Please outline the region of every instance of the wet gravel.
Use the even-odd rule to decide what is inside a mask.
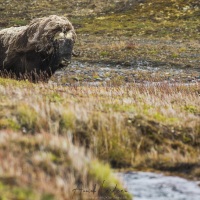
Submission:
[[[154,66],[151,62],[138,60],[128,64],[120,63],[90,62],[74,61],[68,66],[66,68],[56,72],[52,79],[53,82],[64,85],[82,84],[97,85],[102,85],[111,84],[118,85],[126,83],[149,83],[147,82],[156,83],[161,83],[159,82],[168,83],[186,83],[184,84],[199,83],[200,81],[200,69],[188,68],[180,68],[168,66]]]

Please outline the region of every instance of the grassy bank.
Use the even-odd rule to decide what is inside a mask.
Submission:
[[[19,82],[11,80],[0,79],[0,153],[1,164],[0,169],[0,197],[3,199],[30,199],[39,200],[73,199],[104,198],[108,197],[112,199],[130,199],[130,196],[113,174],[108,164],[100,163],[86,147],[77,145],[82,140],[83,144],[85,139],[81,139],[81,135],[76,138],[75,132],[81,134],[81,130],[85,128],[83,114],[79,115],[82,111],[79,110],[79,102],[76,106],[73,95],[73,91],[68,93],[64,88],[50,87],[47,85],[35,85],[24,81]]]
[[[24,137],[37,137],[39,133],[49,133],[51,137],[65,137],[72,140],[73,144],[78,144],[83,146],[91,151],[99,158],[109,163],[115,168],[150,168],[162,170],[169,170],[183,173],[188,170],[188,176],[200,177],[199,166],[200,122],[199,85],[198,83],[192,86],[170,86],[166,84],[155,86],[145,86],[131,84],[127,86],[111,87],[65,87],[42,84],[35,85],[30,83],[1,79],[1,89],[0,87],[1,99],[0,128],[3,130],[10,130],[24,133]]]
[[[40,200],[78,199],[99,198],[105,198],[108,196],[112,199],[117,199],[121,198],[126,199],[131,199],[128,193],[117,179],[112,173],[109,166],[101,163],[95,159],[88,153],[86,154],[84,148],[74,146],[66,136],[61,136],[45,133],[45,132],[34,135],[20,134],[22,133],[5,130],[0,132],[1,136],[0,145],[1,164],[0,187],[0,193],[1,199]],[[113,191],[115,187],[117,187],[116,191]],[[117,190],[123,190],[123,191],[118,192]]]

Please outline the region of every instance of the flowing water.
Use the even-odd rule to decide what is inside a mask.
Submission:
[[[120,173],[119,175],[122,179],[129,192],[134,195],[134,200],[200,200],[200,191],[199,182],[189,181],[185,179],[179,177],[171,176],[165,176],[161,174],[152,173],[148,172],[132,172],[128,173]]]

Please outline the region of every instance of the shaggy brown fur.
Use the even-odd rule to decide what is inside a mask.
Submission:
[[[0,70],[5,70],[13,72],[18,75],[19,73],[23,74],[24,73],[35,71],[48,71],[49,74],[50,70],[52,73],[59,68],[59,63],[56,62],[55,50],[54,39],[56,34],[61,32],[65,34],[66,33],[71,33],[71,40],[75,41],[76,35],[74,29],[72,25],[67,18],[54,15],[52,16],[34,19],[29,25],[20,27],[13,27],[1,30],[0,33]],[[54,63],[52,66],[52,59]],[[54,55],[55,58],[51,58]],[[37,62],[34,61],[35,58]]]

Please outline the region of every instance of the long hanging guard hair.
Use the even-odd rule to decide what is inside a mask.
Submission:
[[[29,25],[20,27],[13,27],[1,30],[0,33],[0,40],[2,40],[3,44],[6,49],[6,57],[4,61],[4,63],[5,63],[16,56],[20,52],[24,53],[28,52],[32,50],[39,51],[44,51],[48,52],[49,50],[52,46],[52,41],[54,37],[57,32],[66,32],[70,31],[72,34],[74,40],[76,39],[76,35],[74,29],[74,28],[69,20],[65,17],[58,16],[54,15],[51,15],[51,16],[39,18],[32,20]]]

